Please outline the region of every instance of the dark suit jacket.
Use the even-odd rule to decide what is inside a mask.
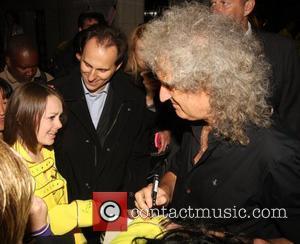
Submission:
[[[282,124],[300,139],[300,66],[299,56],[294,42],[286,38],[273,33],[260,32],[256,32],[258,38],[262,41],[266,57],[272,66],[273,74],[271,85],[272,89],[272,93],[271,102],[275,111],[276,111]]]
[[[83,90],[80,71],[77,69],[66,77],[54,80],[53,84],[63,95],[66,105],[67,121],[65,126],[61,130],[57,138],[55,146],[56,160],[57,166],[62,175],[66,178],[68,185],[68,190],[70,199],[91,199],[93,191],[123,191],[134,192],[140,189],[146,182],[146,176],[150,169],[149,151],[148,151],[146,126],[144,113],[146,112],[145,101],[143,94],[131,84],[130,78],[121,71],[116,72],[110,81],[110,86],[105,105],[98,126],[97,131],[94,127],[90,116]]]

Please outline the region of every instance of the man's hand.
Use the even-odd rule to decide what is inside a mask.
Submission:
[[[152,208],[153,204],[152,195],[152,191],[153,185],[152,183],[145,187],[143,188],[135,194],[135,204],[138,209],[143,210],[147,210],[151,208]],[[158,188],[158,189],[156,201],[156,205],[159,206],[167,205],[170,201],[170,194],[165,188],[159,187]]]
[[[173,194],[175,183],[177,178],[175,174],[171,172],[167,172],[162,178],[157,192],[156,203],[155,201],[156,206],[165,206],[167,205],[171,202]],[[152,192],[153,188],[153,184],[149,184],[149,185],[143,188],[135,194],[135,203],[136,207],[142,211],[146,211],[146,214],[150,208],[153,207]]]

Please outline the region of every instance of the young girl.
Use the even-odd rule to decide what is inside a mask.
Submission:
[[[6,108],[7,102],[12,93],[12,89],[10,85],[4,80],[0,78],[0,136],[1,140],[3,136],[4,125],[4,121]]]
[[[6,113],[4,139],[23,159],[35,181],[35,195],[43,199],[47,205],[51,229],[54,235],[61,235],[71,231],[75,233],[76,227],[86,227],[92,225],[92,204],[91,200],[84,201],[78,200],[68,204],[66,180],[58,173],[56,166],[54,152],[51,147],[59,130],[62,126],[63,105],[63,101],[60,95],[53,89],[49,87],[30,82],[15,90],[9,102]],[[83,235],[77,231],[75,238],[75,243],[85,243],[85,239]]]

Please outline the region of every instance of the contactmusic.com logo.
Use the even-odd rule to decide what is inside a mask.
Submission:
[[[93,192],[93,231],[127,231],[127,192]]]

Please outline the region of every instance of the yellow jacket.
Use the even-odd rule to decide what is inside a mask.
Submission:
[[[128,228],[126,232],[122,232],[109,243],[112,244],[131,244],[135,238],[137,238],[138,237],[142,239],[136,240],[135,240],[137,244],[145,244],[148,242],[143,238],[147,238],[154,239],[158,237],[162,237],[164,233],[165,229],[162,224],[167,220],[164,216],[157,216],[150,219],[144,219],[140,217],[133,220],[128,226]]]
[[[69,232],[78,227],[85,227],[92,226],[92,200],[87,200],[85,201],[79,200],[74,201],[68,205],[67,186],[66,181],[56,169],[54,151],[43,147],[42,152],[44,160],[38,163],[32,162],[28,153],[22,145],[18,141],[13,145],[13,149],[20,155],[27,165],[35,182],[35,195],[43,199],[47,205],[51,229],[54,235],[61,235]],[[75,243],[87,243],[82,233],[75,233]]]

